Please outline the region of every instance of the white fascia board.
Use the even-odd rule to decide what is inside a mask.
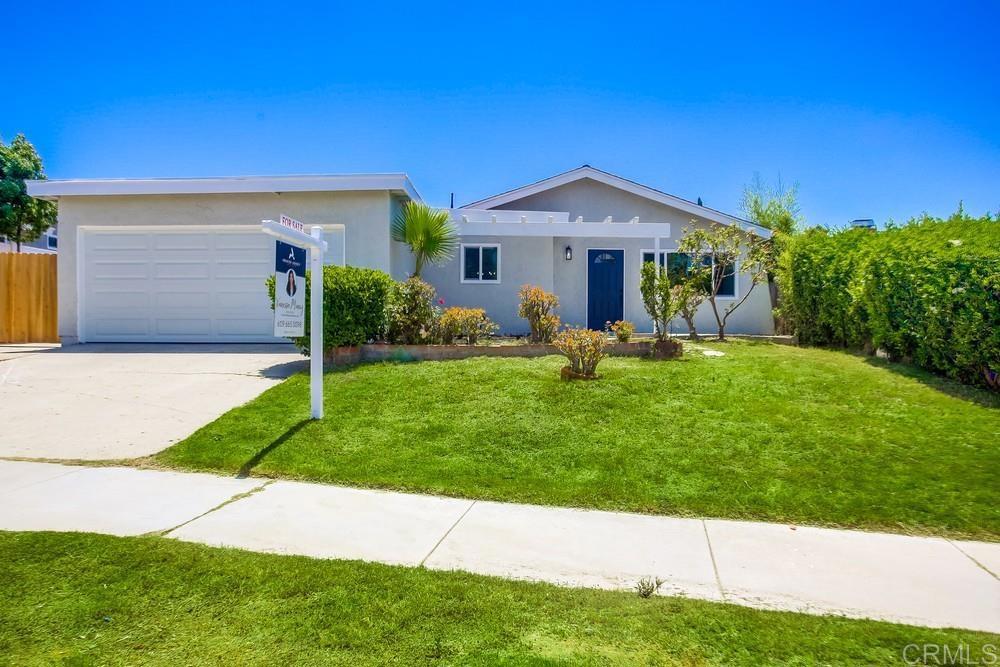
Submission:
[[[588,178],[622,190],[643,198],[680,210],[703,219],[721,224],[732,225],[766,238],[771,238],[771,231],[754,223],[705,207],[589,166],[583,166],[555,176],[469,204],[463,208],[490,209],[582,179]]]
[[[495,223],[471,221],[467,223],[459,223],[455,226],[461,236],[527,237],[624,238],[643,238],[670,237],[671,223],[641,223],[561,222]]]
[[[62,196],[158,195],[260,193],[361,191],[386,191],[406,195],[410,200],[423,201],[405,173],[364,174],[195,178],[105,179],[26,180],[28,195],[43,199],[56,199]]]

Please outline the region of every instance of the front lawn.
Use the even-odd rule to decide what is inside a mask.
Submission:
[[[566,382],[558,379],[563,358],[517,359],[478,358],[461,361],[366,365],[326,374],[326,419],[309,422],[308,376],[298,375],[227,414],[156,457],[161,464],[233,474],[238,472],[510,501],[658,513],[769,520],[1000,539],[1000,401],[996,396],[951,384],[917,371],[835,351],[735,342],[712,346],[725,354],[716,358],[689,351],[682,361],[612,358],[601,363],[602,381]]]
[[[674,598],[640,599],[636,594],[569,589],[462,574],[343,561],[325,561],[209,548],[160,538],[119,538],[87,534],[0,533],[0,654],[5,664],[352,664],[681,664],[685,665],[842,664],[900,664],[907,644],[963,645],[970,656],[981,660],[1000,637],[986,633],[918,628],[885,623],[752,610],[735,606]]]

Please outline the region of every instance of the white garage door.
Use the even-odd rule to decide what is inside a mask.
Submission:
[[[258,227],[168,229],[167,228],[126,230],[97,228],[82,230],[80,311],[83,340],[89,342],[274,342],[272,314],[264,282],[274,271],[274,240],[260,232]]]

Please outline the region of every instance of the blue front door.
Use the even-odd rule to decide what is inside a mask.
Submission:
[[[624,251],[608,249],[588,249],[588,328],[602,330],[607,322],[613,323],[623,319],[624,295]]]

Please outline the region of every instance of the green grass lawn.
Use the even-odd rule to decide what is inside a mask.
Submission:
[[[558,379],[563,358],[517,359],[479,358],[459,361],[366,365],[326,374],[326,419],[309,422],[308,376],[295,376],[158,455],[158,462],[177,467],[288,477],[488,499],[657,513],[770,520],[1000,539],[1000,398],[905,368],[835,351],[735,342],[716,346],[723,358],[690,351],[683,360],[659,362],[631,357],[602,361],[600,382],[566,382]]]
[[[985,643],[1000,644],[1000,636],[974,632],[933,630],[885,623],[752,610],[735,606],[674,598],[641,599],[636,594],[559,588],[472,575],[344,561],[327,561],[208,548],[160,538],[119,538],[87,534],[0,533],[0,662],[15,665],[50,664],[404,664],[628,664],[721,665],[898,664],[907,644],[967,645],[971,657],[982,657]]]

